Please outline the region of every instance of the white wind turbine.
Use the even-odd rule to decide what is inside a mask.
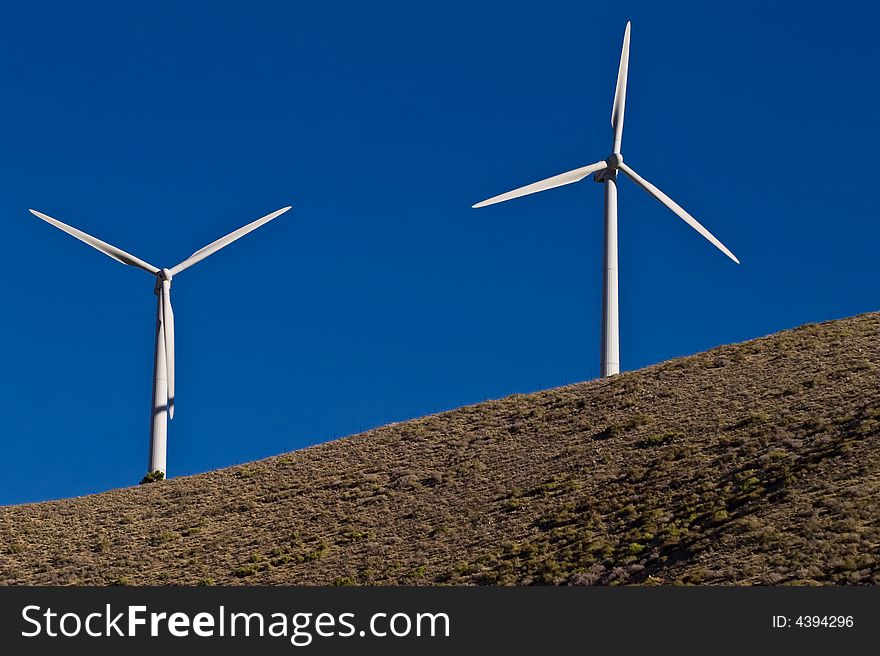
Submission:
[[[204,259],[250,232],[258,228],[291,209],[290,205],[265,216],[215,241],[194,253],[188,258],[170,269],[164,268],[160,269],[122,250],[31,208],[31,213],[123,264],[134,266],[156,276],[154,292],[157,297],[157,309],[154,376],[152,395],[148,473],[152,474],[158,471],[165,475],[166,469],[167,421],[174,416],[175,390],[174,345],[174,318],[170,298],[170,289],[173,276]]]
[[[475,204],[474,209],[579,181],[594,173],[594,181],[605,183],[604,217],[605,221],[604,244],[601,376],[605,377],[619,373],[618,261],[617,234],[617,171],[620,170],[689,225],[737,264],[739,259],[688,213],[659,189],[639,175],[623,161],[621,146],[625,106],[630,43],[630,23],[627,22],[624,37],[611,119],[613,135],[612,153],[607,159],[522,187]]]

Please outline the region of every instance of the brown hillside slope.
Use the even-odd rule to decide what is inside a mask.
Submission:
[[[880,572],[880,313],[800,328],[615,377],[470,406],[231,469],[77,499],[0,508],[0,582],[8,584],[109,583],[153,584],[500,583],[879,583]]]

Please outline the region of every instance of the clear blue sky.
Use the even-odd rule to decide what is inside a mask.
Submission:
[[[620,182],[622,367],[626,370],[794,326],[879,309],[877,199],[877,9],[838,2],[807,11],[802,3],[590,3],[584,2],[304,3],[192,3],[25,3],[0,10],[0,252],[6,273],[0,338],[6,347],[0,397],[5,418],[0,504],[83,494],[136,483],[146,469],[154,321],[153,279],[141,271],[121,265],[30,216],[28,206],[45,211],[160,266],[171,266],[227,231],[289,203],[294,210],[174,279],[178,358],[177,412],[169,433],[169,471],[181,476],[276,454],[380,425],[495,397],[598,376],[602,222],[600,185],[587,182],[481,210],[469,209],[478,199],[606,157],[610,147],[610,108],[624,22],[634,21],[624,148],[628,163],[688,209],[741,258],[739,268],[629,181]]]

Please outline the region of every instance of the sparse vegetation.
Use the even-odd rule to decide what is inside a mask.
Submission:
[[[466,407],[230,469],[81,498],[0,508],[0,584],[198,585],[253,584],[387,585],[466,584],[880,584],[880,423],[880,313],[838,321],[807,326],[743,344],[729,346],[618,376]]]
[[[642,439],[639,443],[641,447],[649,447],[669,444],[683,438],[683,434],[673,431],[668,431],[661,434],[653,434]]]

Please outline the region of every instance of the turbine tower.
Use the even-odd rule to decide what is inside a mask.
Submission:
[[[612,151],[607,159],[524,186],[473,205],[477,208],[580,181],[593,174],[595,181],[604,184],[604,248],[601,361],[601,377],[618,374],[620,369],[619,346],[617,213],[617,172],[621,171],[632,180],[673,212],[737,264],[739,260],[723,244],[681,207],[655,186],[643,178],[624,162],[621,149],[626,97],[631,25],[627,22],[624,37],[611,118],[613,138]]]
[[[211,243],[170,269],[164,268],[160,269],[120,249],[40,212],[30,209],[32,214],[123,264],[137,267],[157,277],[154,292],[157,298],[154,376],[152,394],[148,475],[160,471],[164,477],[166,469],[167,420],[173,418],[175,401],[174,330],[174,318],[170,297],[172,277],[291,209],[289,205],[267,215]]]

